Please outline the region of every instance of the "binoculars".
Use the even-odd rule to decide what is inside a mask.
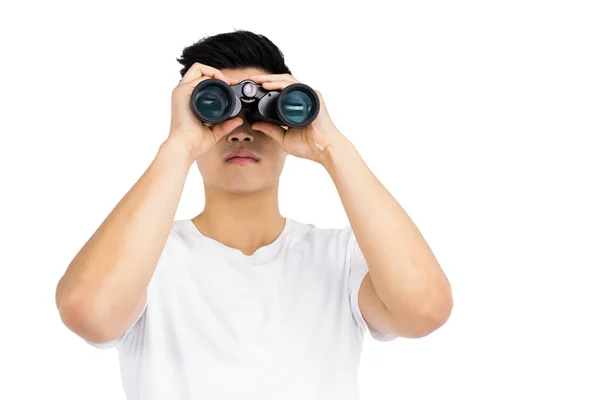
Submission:
[[[260,85],[249,79],[242,81],[236,85],[230,87],[225,81],[210,78],[200,82],[194,89],[191,96],[191,108],[196,117],[204,122],[216,124],[237,116],[244,109],[248,111],[247,120],[251,123],[263,121],[289,127],[302,127],[311,123],[318,115],[320,108],[319,98],[316,92],[307,85],[300,83],[292,83],[282,90],[266,90]]]

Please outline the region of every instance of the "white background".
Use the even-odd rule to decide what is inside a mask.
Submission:
[[[600,15],[593,1],[438,1],[400,2],[372,0],[351,5],[347,2],[93,2],[39,1],[2,3],[0,10],[0,105],[1,237],[0,302],[1,312],[0,399],[123,399],[116,351],[94,349],[62,325],[54,304],[55,285],[78,250],[149,165],[169,131],[171,91],[180,79],[180,50],[204,36],[243,28],[266,35],[281,48],[294,77],[322,92],[334,123],[357,147],[370,168],[409,213],[429,243],[452,284],[455,306],[447,325],[425,338],[379,343],[366,335],[359,378],[362,399],[600,399],[599,292],[600,195],[598,190],[600,115]],[[281,214],[323,227],[341,227],[348,221],[332,181],[320,165],[289,156],[279,185]],[[203,209],[202,177],[192,165],[176,218],[191,218]]]

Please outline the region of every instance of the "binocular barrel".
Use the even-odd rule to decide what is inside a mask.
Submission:
[[[245,80],[234,86],[229,86],[225,81],[210,78],[200,82],[195,88],[191,97],[191,108],[196,117],[204,122],[216,124],[234,117],[244,110],[248,111],[247,118],[250,123],[262,121],[290,127],[301,127],[310,124],[318,115],[320,108],[319,98],[316,92],[307,85],[300,83],[292,83],[282,90],[266,90],[260,85],[251,80]]]

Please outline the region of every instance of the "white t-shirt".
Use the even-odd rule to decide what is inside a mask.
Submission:
[[[189,219],[175,220],[147,291],[147,302],[141,314],[121,337],[106,343],[89,343],[97,348],[118,348],[123,387],[128,400],[271,400],[358,400],[357,374],[364,336],[367,329],[377,341],[389,341],[396,338],[373,330],[365,321],[358,307],[359,287],[368,269],[350,226],[324,229],[286,217],[285,228],[273,242],[248,255],[203,235]]]

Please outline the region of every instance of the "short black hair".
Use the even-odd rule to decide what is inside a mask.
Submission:
[[[264,70],[269,74],[291,74],[290,69],[286,66],[283,54],[277,46],[265,36],[245,30],[233,30],[235,31],[205,37],[184,49],[181,56],[176,60],[184,66],[180,71],[182,77],[193,64],[197,62],[219,69],[233,69],[256,68]]]

